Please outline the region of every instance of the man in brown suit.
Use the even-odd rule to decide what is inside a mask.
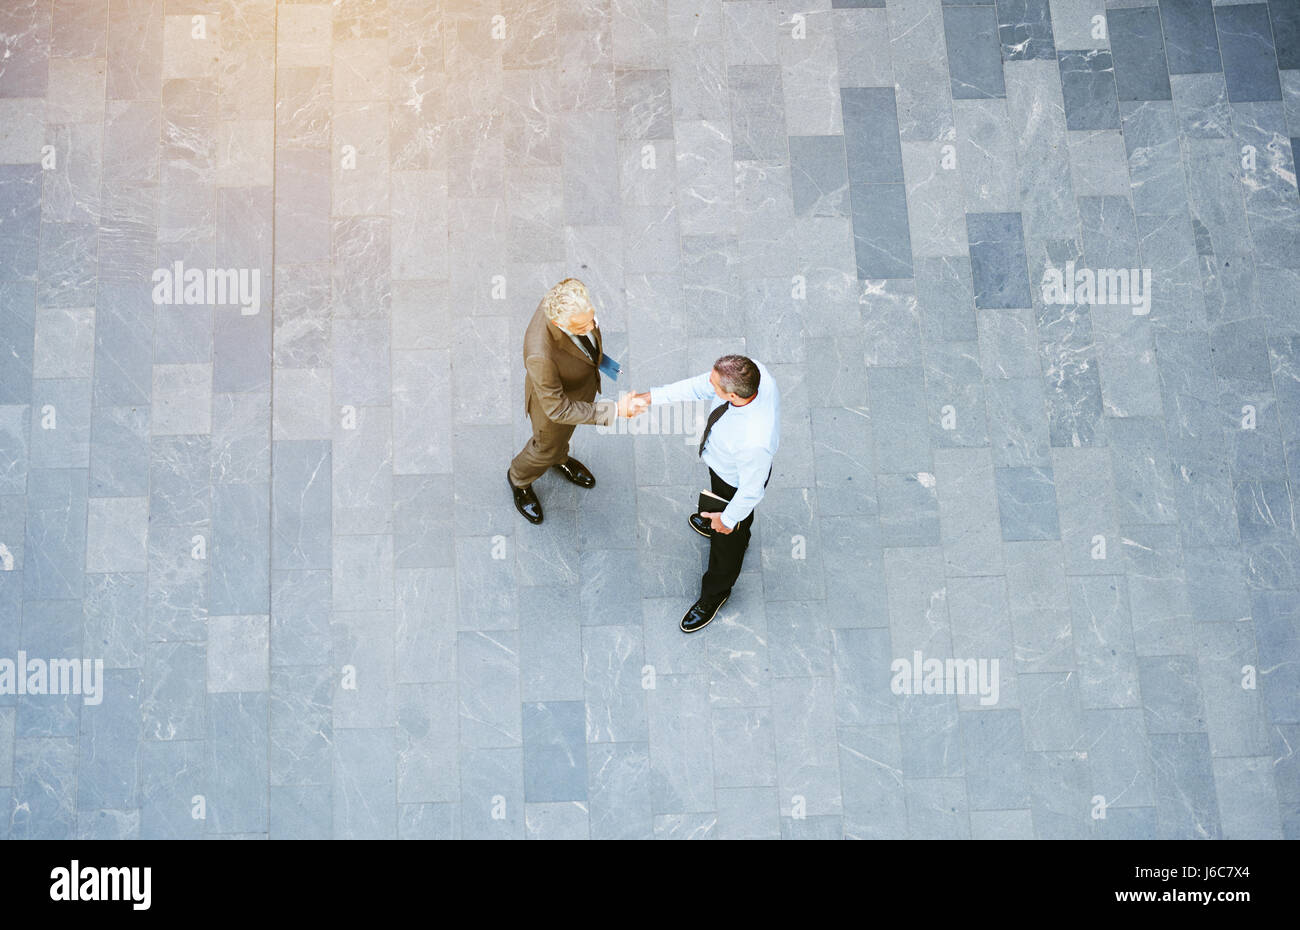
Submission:
[[[584,488],[593,488],[596,479],[582,463],[568,455],[569,441],[576,424],[612,425],[616,416],[631,417],[643,411],[648,404],[644,398],[625,396],[619,400],[594,400],[600,388],[599,364],[602,357],[602,340],[588,292],[582,282],[569,277],[552,288],[542,299],[524,334],[523,349],[525,368],[525,408],[533,427],[533,436],[511,463],[507,476],[517,510],[531,523],[540,524],[544,518],[540,502],[530,485],[550,467],[554,467],[568,480]]]

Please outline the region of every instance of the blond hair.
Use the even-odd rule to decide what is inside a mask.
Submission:
[[[564,323],[572,314],[583,313],[590,309],[594,311],[586,286],[577,278],[566,278],[548,291],[542,302],[543,310],[548,320],[557,324]]]

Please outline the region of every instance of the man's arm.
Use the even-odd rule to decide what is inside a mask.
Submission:
[[[737,492],[718,517],[722,523],[730,529],[748,517],[765,494],[765,486],[773,460],[771,453],[765,448],[754,448],[748,453],[740,464],[740,474]]]
[[[680,380],[664,386],[652,388],[649,392],[651,404],[659,404],[712,399],[716,399],[717,395],[709,379],[709,371],[703,374]]]
[[[571,425],[592,424],[611,426],[615,421],[617,405],[614,400],[602,400],[586,402],[572,400],[565,393],[555,364],[543,355],[531,355],[526,360],[526,369],[534,383],[537,399],[548,419],[554,422]]]

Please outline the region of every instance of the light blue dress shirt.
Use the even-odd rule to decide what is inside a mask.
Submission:
[[[721,514],[720,519],[730,529],[750,515],[764,495],[765,486],[779,442],[780,393],[768,369],[761,363],[755,362],[761,376],[756,397],[744,406],[734,406],[719,418],[710,433],[701,458],[723,481],[737,488],[737,492]],[[710,371],[700,375],[651,389],[651,404],[691,402],[699,400],[714,400],[711,411],[726,402],[719,399],[709,379]]]

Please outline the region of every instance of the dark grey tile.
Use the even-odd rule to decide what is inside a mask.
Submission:
[[[854,190],[860,185],[872,183],[902,183],[904,178],[898,127],[897,107],[894,88],[871,87],[867,88],[842,88],[841,93],[844,124],[844,143],[847,160],[849,181]]]
[[[1268,6],[1277,55],[1277,65],[1280,70],[1291,70],[1300,69],[1300,7],[1291,0],[1269,0]]]
[[[999,37],[999,23],[996,11],[991,7],[960,6],[943,6],[944,27],[953,99],[978,99],[1005,96],[1002,66],[1002,48]]]
[[[1004,61],[1039,59],[1055,60],[1056,52],[1053,34],[1051,16],[1048,0],[998,0],[996,6],[1003,57]]]
[[[974,288],[975,305],[977,309],[1032,307],[1026,254],[1020,213],[987,214],[975,213],[966,215],[966,220]]]
[[[1158,7],[1112,9],[1107,12],[1111,50],[1114,62],[1117,92],[1119,101],[1138,100],[1171,100],[1171,92]]]
[[[857,275],[859,279],[908,278],[913,276],[912,253],[904,184],[864,184],[851,189]]]
[[[1100,130],[1120,128],[1120,117],[1116,94],[1115,75],[1111,53],[1105,50],[1059,51],[1058,61],[1066,116],[1066,125],[1069,130]]]
[[[1215,13],[1229,99],[1233,102],[1276,100],[1281,99],[1277,57],[1269,13],[1269,6],[1263,3],[1217,7]]]
[[[1170,75],[1222,71],[1215,21],[1214,7],[1211,0],[1160,0],[1159,6]]]

